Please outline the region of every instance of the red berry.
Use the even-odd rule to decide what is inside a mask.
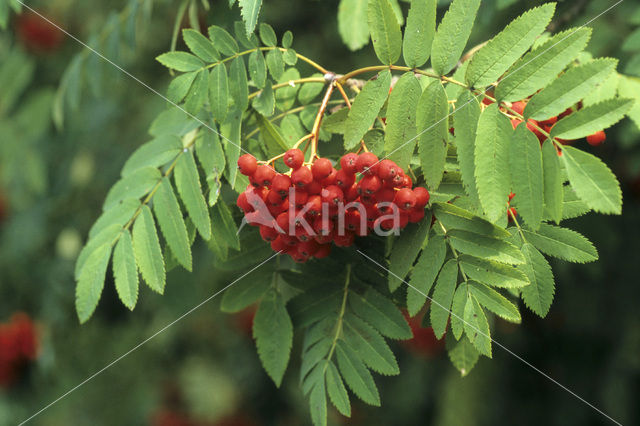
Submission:
[[[307,257],[311,257],[312,256],[316,253],[320,246],[315,240],[311,239],[301,243],[297,246],[298,252],[300,254]]]
[[[511,192],[510,193],[508,197],[508,201],[510,201],[515,197],[515,193]]]
[[[311,170],[307,167],[300,167],[292,172],[291,176],[291,180],[294,185],[298,188],[304,188],[308,185],[313,181],[313,176]]]
[[[312,227],[315,232],[319,235],[326,236],[330,235],[334,228],[334,223],[326,217],[321,216],[316,218],[313,222]]]
[[[288,234],[290,229],[290,216],[288,211],[284,211],[277,216],[275,220],[276,226],[276,230],[280,233],[284,234]]]
[[[375,175],[372,175],[363,177],[359,183],[360,193],[367,195],[372,195],[378,191],[382,187],[382,183],[379,177]]]
[[[307,214],[310,216],[316,216],[320,214],[321,214],[322,204],[322,199],[319,195],[314,195],[309,197],[307,203],[306,202],[307,208]]]
[[[311,169],[313,176],[314,180],[321,181],[327,178],[331,173],[333,168],[330,160],[326,158],[319,158],[312,164]]]
[[[244,154],[239,157],[237,164],[241,174],[248,176],[252,175],[256,172],[257,166],[257,160],[253,155],[249,154]]]
[[[344,201],[344,196],[342,191],[337,185],[331,185],[322,190],[321,194],[322,198],[322,201],[327,203],[331,205],[335,205],[336,206]]]
[[[543,121],[538,122],[543,126],[543,127],[548,126],[550,127],[558,121],[558,117],[556,116],[555,116]]]
[[[319,195],[322,189],[322,184],[314,180],[309,184],[305,187],[305,189],[309,195]]]
[[[518,113],[518,114],[522,115],[526,106],[526,103],[523,101],[518,101],[513,103],[511,109]]]
[[[349,202],[354,201],[358,198],[359,194],[358,193],[358,185],[354,183],[344,194],[344,196],[345,200]]]
[[[238,205],[239,209],[240,208],[246,213],[253,212],[254,210],[253,206],[250,204],[247,198],[247,193],[243,192],[238,196],[236,204]]]
[[[277,206],[281,205],[283,201],[286,196],[283,197],[279,192],[273,190],[273,189],[271,190],[270,190],[267,196],[267,201],[269,205],[273,206]]]
[[[377,172],[378,176],[382,179],[391,179],[399,172],[398,167],[392,160],[384,159],[378,164],[377,168]]]
[[[430,195],[427,189],[422,187],[415,187],[414,189],[413,187],[413,192],[416,198],[415,207],[417,209],[421,209],[425,207],[429,201],[430,197]]]
[[[326,257],[330,254],[331,250],[331,245],[329,244],[321,244],[316,251],[313,256],[314,257],[318,259],[321,259]]]
[[[336,179],[338,171],[334,168],[332,168],[330,175],[326,178],[321,181],[321,185],[326,186],[332,185],[335,184]]]
[[[351,232],[346,232],[345,235],[335,235],[333,240],[335,245],[341,247],[347,247],[352,245],[354,241],[355,234]]]
[[[277,238],[272,241],[271,242],[271,247],[273,251],[277,252],[284,251],[287,247],[282,237],[283,236],[278,236]]]
[[[256,183],[261,186],[265,186],[269,187],[272,181],[275,176],[275,171],[272,167],[265,165],[258,165],[255,172],[253,175]]]
[[[292,194],[289,200],[289,206],[292,206],[297,209],[301,209],[307,202],[309,197],[308,193],[302,190],[298,189],[296,189]]]
[[[342,169],[336,172],[335,181],[334,183],[344,191],[351,187],[355,181],[355,174],[349,173]]]
[[[605,132],[601,130],[593,134],[586,137],[587,142],[591,145],[593,146],[597,146],[601,144],[606,140],[606,136]]]
[[[416,201],[416,196],[412,190],[408,188],[403,188],[398,190],[395,197],[394,202],[400,209],[405,210],[410,210],[415,207]]]
[[[561,119],[573,113],[573,109],[570,107],[565,110],[565,111],[558,115],[558,119]]]
[[[341,169],[348,173],[354,174],[356,171],[356,164],[358,157],[358,155],[354,153],[348,153],[343,156],[340,161]]]
[[[261,225],[260,228],[260,234],[263,239],[268,242],[274,241],[278,236],[278,232],[274,228],[269,226]]]
[[[376,170],[375,170],[378,163],[378,157],[374,154],[370,152],[366,152],[359,155],[356,164],[356,170],[361,173],[368,175],[372,175]]]
[[[376,191],[375,197],[378,203],[379,202],[391,202],[394,200],[395,196],[395,192],[392,188],[382,187],[377,193]]]
[[[276,191],[283,197],[288,195],[289,188],[291,185],[291,180],[289,176],[282,174],[278,174],[272,179],[271,187],[272,191]]]
[[[304,155],[302,151],[296,148],[297,149],[291,149],[286,152],[283,158],[284,163],[289,167],[295,170],[301,167],[304,161]]]
[[[508,210],[507,215],[508,213],[508,220],[509,222],[513,221],[513,218],[517,216],[517,211],[514,207],[510,207]]]
[[[424,209],[415,209],[415,208],[409,212],[409,222],[413,223],[417,223],[421,221],[424,217],[425,213]]]
[[[517,119],[511,119],[511,124],[514,130],[521,122],[522,124],[522,120],[515,118]]]

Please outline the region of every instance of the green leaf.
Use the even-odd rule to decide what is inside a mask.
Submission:
[[[461,230],[448,230],[446,235],[450,242],[456,250],[469,255],[489,260],[512,264],[520,264],[524,262],[524,258],[518,248],[506,241]]]
[[[435,234],[430,237],[421,255],[412,272],[408,286],[410,287],[407,291],[407,309],[410,316],[415,316],[421,309],[424,305],[431,288],[444,262],[446,251],[446,244],[444,238],[440,235]]]
[[[598,255],[597,251],[591,242],[586,238],[577,232],[569,229],[547,224],[542,224],[539,230],[535,232],[524,230],[525,238],[538,249],[547,255],[559,258],[571,262],[582,263],[594,261],[598,259]]]
[[[161,178],[161,174],[156,167],[145,167],[137,170],[126,177],[121,179],[109,190],[103,206],[103,210],[107,210],[113,207],[119,202],[129,198],[139,198],[151,191]]]
[[[154,220],[151,211],[148,206],[144,205],[134,224],[132,231],[132,239],[134,255],[137,264],[143,279],[151,289],[163,295],[166,279],[164,261]]]
[[[403,57],[406,64],[411,68],[418,68],[425,64],[429,57],[435,32],[435,25],[437,0],[412,0],[407,19],[407,24],[404,32],[403,47]]]
[[[276,106],[281,110],[285,112],[293,108],[300,85],[290,83],[300,78],[300,74],[298,70],[294,68],[289,68],[282,74],[278,80],[278,83],[282,84],[286,83],[287,85],[276,91]]]
[[[232,61],[229,71],[229,92],[239,112],[243,112],[248,108],[248,94],[249,96],[247,76],[244,61],[242,57],[238,57]]]
[[[272,27],[265,23],[261,23],[259,27],[259,34],[262,41],[266,46],[273,47],[277,45],[277,38],[275,33]]]
[[[224,152],[216,129],[213,126],[213,130],[207,129],[202,129],[197,136],[195,144],[195,149],[197,157],[206,175],[215,174],[219,174],[224,170],[225,162]]]
[[[564,198],[562,206],[562,219],[568,219],[578,217],[583,215],[587,213],[592,210],[581,200],[580,200],[571,186],[567,185],[568,186],[563,187],[563,196]]]
[[[168,178],[164,178],[158,188],[153,200],[153,206],[155,215],[167,243],[172,252],[176,257],[180,264],[184,266],[187,270],[191,271],[191,254],[190,245],[185,223],[178,202],[169,182]]]
[[[259,50],[254,50],[249,56],[249,74],[251,79],[254,83],[259,89],[263,89],[266,83],[267,71],[265,59],[263,53]]]
[[[356,314],[375,328],[379,332],[386,337],[394,339],[409,339],[413,336],[411,330],[403,316],[394,303],[389,299],[371,288],[368,288],[364,295],[360,295],[353,292],[349,293],[349,302],[355,314]]]
[[[111,253],[112,247],[111,243],[105,243],[95,249],[88,257],[78,275],[78,281],[76,287],[76,299],[75,301],[76,309],[80,323],[84,323],[90,318],[94,311],[100,298],[104,283],[106,271]]]
[[[148,167],[159,167],[166,164],[177,156],[182,151],[182,142],[178,137],[171,135],[165,135],[157,138],[140,146],[129,158],[125,163],[121,173],[123,179],[140,169]]]
[[[285,66],[282,52],[278,49],[275,49],[268,52],[266,56],[266,62],[269,72],[275,80],[279,80],[284,72]]]
[[[486,285],[472,281],[468,283],[470,293],[472,294],[481,305],[498,316],[510,322],[517,323],[521,323],[521,317],[517,307],[501,294],[495,290],[486,286]]]
[[[479,199],[475,182],[475,147],[476,131],[481,110],[480,105],[475,96],[468,91],[464,91],[462,95],[459,96],[457,101],[458,107],[453,114],[455,133],[455,142],[457,149],[457,156],[463,183],[466,192],[475,204],[479,204]]]
[[[440,81],[433,81],[422,93],[417,106],[416,120],[418,135],[418,148],[421,166],[429,190],[435,191],[440,184],[444,171],[447,150],[448,128],[448,123],[447,119],[449,110],[446,93]]]
[[[477,299],[473,296],[469,295],[465,306],[464,315],[464,329],[467,336],[475,348],[482,354],[490,358],[491,358],[491,342],[489,325],[485,314]]]
[[[510,181],[509,159],[510,141],[513,136],[513,129],[508,118],[501,113],[496,102],[487,107],[480,116],[477,129],[475,156],[475,173],[477,190],[482,207],[488,219],[495,223],[504,218],[506,214],[508,196],[511,188]]]
[[[620,214],[622,207],[622,196],[619,184],[615,176],[607,166],[598,158],[590,154],[569,146],[565,146],[562,150],[562,157],[567,173],[571,185],[580,199],[590,208],[598,212],[609,214]]]
[[[267,145],[273,147],[273,149],[285,151],[289,149],[289,145],[286,142],[283,137],[274,125],[268,120],[262,116],[257,117],[259,129],[260,127],[261,136],[265,141]]]
[[[341,414],[348,417],[351,415],[351,408],[348,394],[337,368],[333,362],[329,361],[327,365],[326,378],[326,384],[327,392],[332,402]]]
[[[241,9],[241,13],[245,26],[247,35],[251,35],[256,27],[262,2],[262,0],[238,0],[238,3]]]
[[[220,27],[213,25],[208,28],[208,33],[209,37],[213,43],[214,47],[224,55],[231,56],[239,52],[239,48],[237,43],[231,35],[227,31]]]
[[[118,224],[122,227],[131,219],[141,204],[139,199],[133,198],[128,198],[115,205],[111,208],[103,212],[91,228],[89,232],[89,239],[96,237],[100,232],[114,224]]]
[[[495,82],[528,50],[539,35],[544,31],[555,11],[555,3],[548,3],[538,7],[534,8],[527,11],[509,23],[506,28],[492,39],[473,56],[466,73],[466,82],[475,87],[482,87],[487,86]]]
[[[609,58],[603,58],[594,60],[582,65],[572,67],[541,91],[533,96],[526,105],[524,112],[524,117],[538,120],[545,120],[558,115],[581,100],[590,93],[612,73],[616,66],[618,60]]]
[[[309,399],[312,420],[315,426],[325,426],[327,422],[327,406],[325,384],[325,378],[323,376],[320,382],[313,387]]]
[[[381,374],[388,375],[395,375],[399,374],[399,368],[396,359],[384,339],[375,329],[358,317],[352,314],[348,313],[344,316],[343,333],[345,341],[347,341],[354,352],[369,368]]]
[[[220,57],[218,52],[210,40],[203,36],[200,32],[193,29],[183,29],[183,37],[186,44],[193,53],[206,62],[214,62],[219,61]]]
[[[275,107],[275,100],[274,93],[271,82],[269,80],[264,87],[252,101],[252,105],[254,109],[264,116],[269,116],[273,115]]]
[[[246,28],[246,24],[241,21],[234,21],[234,32],[235,38],[244,49],[254,49],[259,46],[259,42],[257,36],[253,33],[247,35]]]
[[[293,41],[293,33],[289,30],[287,30],[284,34],[282,38],[282,46],[286,49],[290,49],[292,45]]]
[[[231,313],[239,312],[245,309],[252,304],[261,299],[271,286],[270,280],[265,278],[273,274],[273,269],[266,264],[259,275],[250,274],[236,282],[233,286],[229,287],[223,294],[220,306],[221,311]]]
[[[241,247],[238,235],[238,231],[228,206],[224,203],[218,203],[211,209],[211,218],[213,225],[213,236],[218,240],[222,240],[226,246],[239,251]],[[260,261],[258,258],[256,263]]]
[[[387,70],[378,73],[377,78],[367,82],[360,93],[356,97],[349,112],[349,116],[345,125],[346,131],[345,130],[344,141],[345,149],[350,150],[356,146],[373,123],[379,112],[386,100],[389,92],[391,77],[391,73]]]
[[[185,100],[184,107],[189,114],[196,115],[200,110],[206,101],[207,97],[209,84],[208,79],[209,74],[205,69],[198,72],[193,84]]]
[[[351,51],[358,50],[368,44],[369,40],[369,30],[367,22],[367,6],[368,0],[340,0],[338,8],[338,31],[343,41]]]
[[[551,140],[547,139],[542,145],[543,167],[543,183],[544,211],[558,224],[563,216],[563,180],[560,167],[560,161],[556,149]]]
[[[339,368],[343,378],[351,390],[363,401],[371,405],[380,406],[380,399],[378,391],[372,376],[363,363],[354,353],[352,349],[340,339],[336,347],[336,355]]]
[[[553,300],[554,292],[554,279],[552,271],[547,261],[541,253],[532,245],[528,243],[523,243],[522,250],[526,263],[518,267],[528,276],[531,284],[521,289],[521,295],[524,302],[528,308],[541,317],[545,317],[549,310]]]
[[[455,291],[452,302],[450,324],[451,330],[456,340],[459,340],[464,330],[463,320],[464,322],[464,310],[468,296],[468,286],[467,282],[462,282]]]
[[[491,237],[502,238],[509,238],[510,234],[508,231],[495,225],[480,217],[460,207],[447,203],[434,203],[433,208],[434,214],[447,230],[454,229],[459,229]]]
[[[298,99],[301,104],[305,105],[309,103],[321,93],[324,87],[324,83],[304,83],[298,93]],[[315,73],[310,76],[313,77],[322,77],[321,73]]]
[[[576,139],[585,137],[598,131],[610,127],[622,119],[626,113],[630,110],[634,103],[634,99],[614,98],[597,103],[582,109],[562,119],[555,124],[551,130],[551,136],[555,138],[570,139]]]
[[[190,217],[203,239],[208,240],[211,238],[211,225],[206,202],[202,193],[201,185],[195,160],[191,151],[187,150],[178,159],[174,170],[176,186],[182,200]]]
[[[281,294],[272,288],[262,299],[253,321],[253,333],[256,343],[258,354],[265,369],[276,385],[280,385],[289,360],[293,337],[293,326],[285,306],[285,302]]]
[[[208,87],[209,99],[212,115],[219,123],[223,123],[225,120],[227,115],[229,100],[229,85],[226,67],[222,64],[219,64],[212,69],[209,75]]]
[[[178,76],[171,81],[167,90],[167,98],[175,103],[180,103],[185,97],[189,91],[195,79],[199,72],[195,71],[193,72],[185,73]]]
[[[393,90],[389,96],[386,118],[385,143],[385,151],[387,154],[387,158],[395,162],[404,170],[408,168],[413,154],[416,142],[416,108],[422,92],[420,84],[415,76],[411,71],[403,75],[396,83]]]
[[[88,258],[96,249],[104,244],[108,244],[112,245],[118,238],[122,229],[122,225],[115,223],[104,228],[98,233],[89,239],[78,255],[75,266],[74,273],[74,278],[77,280]]]
[[[411,268],[421,249],[425,245],[430,225],[426,219],[420,223],[409,225],[394,242],[389,261],[389,272],[388,276],[389,284],[389,288],[391,292],[395,291],[400,286]]]
[[[517,197],[518,214],[522,217],[527,225],[534,230],[538,229],[543,216],[544,189],[543,170],[543,159],[539,141],[533,132],[529,131],[524,124],[516,128],[514,136],[511,142],[511,149],[509,157],[511,172],[511,178],[513,190]]]
[[[368,0],[367,12],[368,22],[368,26],[376,55],[381,62],[388,65],[395,63],[399,59],[402,48],[402,37],[401,30],[392,7],[388,0]]]
[[[131,310],[135,307],[138,296],[138,273],[135,260],[133,244],[131,235],[128,230],[124,230],[115,247],[113,254],[113,273],[115,282],[115,286],[119,297],[125,306]]]
[[[283,60],[285,64],[291,66],[295,66],[298,60],[298,58],[297,54],[295,50],[291,48],[288,48],[283,54]]]
[[[431,301],[430,316],[431,324],[436,338],[441,339],[445,332],[447,327],[447,323],[452,302],[457,283],[458,271],[458,267],[457,263],[454,259],[450,259],[442,268],[438,276]]]
[[[197,57],[186,52],[171,52],[165,53],[157,57],[156,60],[168,68],[181,72],[187,72],[199,70],[205,66],[205,63]]]
[[[568,30],[557,34],[542,45],[521,58],[503,78],[495,91],[495,98],[501,101],[517,101],[526,98],[556,79],[558,74],[584,49],[591,35],[591,30],[585,27]]]
[[[330,115],[323,119],[322,124],[322,128],[328,132],[333,133],[344,134],[346,121],[348,117],[349,112],[349,108],[341,108]]]
[[[526,275],[518,269],[512,266],[506,264],[466,255],[460,255],[458,259],[461,267],[469,278],[491,286],[505,288],[521,288],[529,285],[529,281]]]
[[[434,37],[431,52],[431,62],[434,69],[438,74],[443,75],[448,73],[455,66],[462,54],[466,45],[471,32],[480,3],[480,0],[454,0],[449,7],[438,27]]]
[[[457,342],[452,338],[447,337],[447,349],[449,358],[454,366],[458,369],[463,377],[467,375],[477,362],[479,358],[479,353],[468,339],[462,339]]]

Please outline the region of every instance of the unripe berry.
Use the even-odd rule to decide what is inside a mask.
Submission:
[[[261,186],[265,186],[270,187],[272,180],[275,176],[275,170],[269,166],[265,165],[259,165],[256,170],[253,176],[257,184]]]
[[[291,149],[286,152],[283,158],[284,163],[289,167],[295,170],[301,167],[304,161],[304,155],[302,151],[296,148],[297,149]]]
[[[333,168],[330,160],[326,158],[319,158],[312,164],[311,169],[313,176],[314,180],[321,181],[327,178],[331,173]]]
[[[291,176],[291,180],[295,187],[300,188],[300,189],[304,188],[308,185],[313,181],[313,176],[311,170],[307,167],[300,167],[292,172]]]
[[[593,146],[597,146],[601,144],[606,140],[606,136],[605,132],[601,130],[593,134],[586,137],[587,142],[591,145]]]
[[[422,187],[416,187],[412,190],[416,198],[415,207],[417,209],[422,209],[428,204],[430,197],[430,195],[427,189]]]
[[[378,157],[374,154],[370,152],[366,152],[359,155],[356,164],[356,169],[357,171],[366,175],[370,175],[374,174],[376,170],[375,170],[378,164]]]
[[[348,153],[343,156],[340,161],[341,169],[348,173],[354,174],[357,170],[356,168],[356,164],[358,157],[358,155],[354,153]]]
[[[250,176],[254,174],[257,168],[257,161],[255,157],[250,154],[244,154],[239,157],[237,164],[241,174],[248,176]]]
[[[399,169],[395,162],[385,159],[378,164],[377,169],[377,173],[380,178],[386,180],[391,179],[398,173]]]
[[[415,207],[416,201],[416,196],[412,190],[408,188],[402,188],[396,192],[396,195],[394,201],[399,208],[403,210],[410,210]]]

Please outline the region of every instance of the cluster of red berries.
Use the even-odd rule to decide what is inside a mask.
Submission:
[[[360,154],[348,153],[340,159],[340,170],[336,169],[328,158],[319,158],[309,165],[304,164],[304,153],[298,149],[289,149],[283,156],[283,161],[291,170],[286,173],[278,173],[271,165],[259,164],[254,156],[246,153],[239,158],[238,166],[241,173],[248,176],[251,184],[237,199],[237,205],[244,211],[246,223],[259,227],[262,238],[270,243],[274,251],[288,253],[296,262],[304,262],[312,257],[321,258],[329,256],[332,241],[336,246],[346,247],[353,244],[356,235],[363,236],[373,231],[392,232],[405,227],[409,222],[416,223],[424,217],[424,209],[429,200],[429,192],[423,187],[414,187],[411,178],[393,161],[385,159],[380,161],[374,153],[366,152]]]
[[[14,383],[25,366],[36,358],[38,347],[36,328],[32,320],[25,313],[15,313],[8,323],[0,324],[0,386],[7,387]]]
[[[527,129],[534,133],[542,145],[542,143],[546,140],[546,136],[538,129],[541,129],[548,133],[549,133],[557,121],[571,114],[575,111],[574,108],[570,107],[557,116],[552,117],[546,120],[540,121],[529,119],[527,121]],[[597,146],[603,143],[606,139],[606,135],[604,131],[600,130],[586,137],[587,142],[593,146]],[[526,101],[513,102],[511,109],[517,113],[522,115],[526,105]],[[514,118],[510,121],[514,129],[523,121],[518,118]],[[557,141],[563,144],[570,144],[574,141],[572,140],[556,138]],[[582,104],[578,103],[576,107],[578,110],[582,108]]]

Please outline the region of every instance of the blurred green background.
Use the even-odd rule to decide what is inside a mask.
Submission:
[[[0,322],[7,322],[14,312],[26,312],[37,324],[39,351],[36,360],[23,366],[13,383],[0,387],[0,425],[18,424],[159,330],[232,280],[233,276],[214,269],[210,252],[200,243],[194,250],[194,272],[171,271],[164,297],[143,288],[137,309],[130,313],[118,300],[109,277],[96,315],[85,325],[79,326],[74,307],[73,264],[89,228],[99,214],[108,188],[115,182],[126,158],[147,139],[147,127],[166,102],[27,11],[11,15],[7,30],[0,32]],[[524,311],[520,328],[497,321],[494,339],[624,424],[640,424],[640,285],[640,166],[639,129],[628,119],[608,132],[606,144],[597,148],[580,145],[604,159],[621,179],[625,197],[622,217],[592,215],[571,220],[570,226],[589,237],[600,251],[600,261],[586,265],[552,263],[557,283],[555,301],[546,320]],[[276,388],[260,366],[250,333],[251,311],[232,316],[221,313],[215,298],[30,421],[35,425],[310,425],[307,404],[299,392],[295,351],[281,390]],[[396,344],[401,376],[376,379],[381,388],[382,408],[373,408],[355,401],[351,420],[330,411],[329,424],[532,425],[606,425],[605,418],[503,350],[496,348],[493,361],[483,358],[465,379],[451,366],[441,345],[424,332],[413,343]],[[175,19],[181,0],[50,0],[27,2],[76,37],[98,47],[102,53],[160,92],[165,92],[170,76],[153,58],[170,48]],[[260,19],[273,25],[279,35],[292,29],[295,49],[338,73],[377,62],[370,46],[351,53],[338,35],[336,0],[265,0]],[[594,30],[589,53],[620,58],[619,72],[640,77],[640,56],[622,42],[640,25],[640,5],[627,0],[591,24]],[[495,0],[483,2],[469,47],[486,40],[538,1]],[[606,0],[560,1],[553,27],[555,31],[583,24],[615,2]],[[217,23],[230,29],[241,13],[225,1],[213,1],[208,12],[200,4],[180,25]],[[83,70],[100,84],[71,84],[79,75],[72,64],[83,57]],[[62,104],[54,102],[60,90],[73,91]],[[440,2],[439,17],[449,2]]]

